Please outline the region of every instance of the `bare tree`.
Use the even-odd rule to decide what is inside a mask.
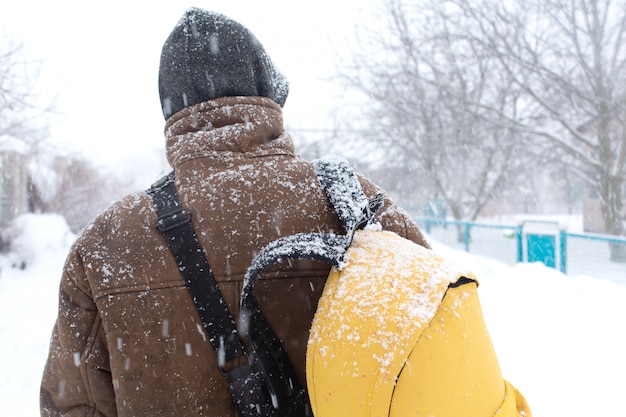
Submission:
[[[52,145],[48,141],[48,121],[54,106],[43,104],[37,86],[40,66],[40,62],[26,59],[22,45],[12,42],[9,37],[0,35],[0,150],[14,141],[25,144],[25,149],[20,149],[19,171],[24,173],[25,180],[18,185],[24,189],[20,196],[26,194],[23,200],[28,201],[29,209],[37,213],[57,213],[63,215],[73,232],[77,232],[90,220],[129,188],[129,184],[112,173],[105,173],[85,157],[71,155]],[[11,198],[11,196],[3,196],[3,184],[0,177],[0,197]],[[17,168],[5,163],[3,169]]]
[[[68,155],[56,155],[52,152],[33,154],[29,168],[29,199],[34,213],[57,213],[62,215],[65,219],[72,232],[77,233],[95,217],[116,200],[129,192],[133,190],[132,179],[120,177],[110,170],[99,167],[91,160],[78,154]]]
[[[356,50],[340,78],[346,86],[362,93],[368,98],[357,114],[346,118],[362,143],[364,139],[374,148],[363,152],[377,152],[391,169],[410,173],[414,188],[431,190],[431,197],[443,199],[455,219],[475,220],[487,203],[498,197],[503,189],[517,177],[516,173],[523,165],[521,132],[493,117],[492,108],[513,118],[517,112],[520,90],[509,75],[496,71],[498,61],[481,53],[467,38],[456,35],[457,25],[441,2],[424,1],[419,4],[390,0],[384,3],[383,15],[388,19],[384,29],[359,35],[361,47]]]
[[[52,105],[42,106],[36,89],[36,83],[39,74],[40,62],[28,60],[24,55],[22,45],[13,41],[6,35],[0,34],[0,137],[15,137],[27,143],[36,143],[46,138],[47,134],[47,125],[44,118],[52,109]]]
[[[590,189],[599,196],[606,232],[615,235],[624,235],[623,211],[626,174],[626,6],[623,1],[601,0],[519,0],[507,2],[488,0],[453,0],[446,3],[475,28],[464,36],[484,54],[499,61],[501,70],[509,76],[522,93],[525,104],[523,117],[511,118],[507,115],[501,115],[503,120],[509,120],[519,129],[532,134],[540,140],[538,144],[548,151],[559,154],[568,167],[587,183]],[[612,258],[626,260],[626,248],[613,245]]]
[[[42,109],[39,105],[39,98],[35,88],[40,63],[28,61],[23,53],[22,46],[14,42],[4,33],[0,32],[0,165],[2,169],[0,176],[0,225],[5,226],[17,216],[26,212],[29,208],[27,190],[27,171],[26,167],[34,149],[39,146],[48,135],[48,131],[44,116],[48,113],[48,109]]]

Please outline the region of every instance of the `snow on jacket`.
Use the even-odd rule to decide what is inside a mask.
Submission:
[[[225,381],[218,369],[217,359],[170,251],[156,225],[157,217],[150,198],[144,191],[124,197],[91,222],[76,240],[66,261],[60,288],[59,309],[41,387],[41,413],[45,416],[236,416]],[[176,187],[183,204],[192,211],[192,222],[231,313],[237,317],[243,275],[258,250],[279,237],[300,232],[342,232],[341,225],[317,179],[310,164],[295,154],[291,137],[283,131],[281,107],[270,99],[259,97],[229,97],[201,103],[183,110],[168,119],[165,129],[167,157],[176,172]],[[303,383],[308,331],[330,267],[316,261],[296,261],[266,274],[256,285],[256,292],[268,320],[284,343]],[[420,231],[404,212],[387,199],[378,219],[385,228],[426,246]],[[370,197],[381,191],[367,179],[360,178],[365,193]]]

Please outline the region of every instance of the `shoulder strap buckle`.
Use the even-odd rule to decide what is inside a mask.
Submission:
[[[176,207],[176,208],[159,216],[157,222],[157,228],[160,232],[164,233],[170,231],[190,222],[191,220],[191,212],[183,207]]]

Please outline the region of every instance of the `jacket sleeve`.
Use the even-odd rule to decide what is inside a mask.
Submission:
[[[396,205],[387,194],[370,180],[360,175],[358,177],[364,192],[368,198],[371,198],[379,193],[383,193],[384,197],[384,204],[381,210],[376,214],[376,218],[381,224],[384,230],[392,231],[405,238],[425,247],[430,248],[430,246],[419,228],[411,218],[409,214],[403,209]]]
[[[51,338],[49,353],[43,374],[40,393],[40,410],[42,416],[115,416],[115,401],[111,376],[108,364],[108,353],[100,316],[90,292],[80,257],[74,248],[66,261],[60,285],[58,314]]]

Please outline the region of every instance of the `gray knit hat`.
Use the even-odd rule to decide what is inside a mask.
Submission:
[[[261,44],[247,28],[225,16],[197,8],[190,8],[185,13],[166,40],[162,50],[159,74],[159,93],[164,116],[166,120],[175,113],[185,108],[205,101],[228,96],[263,96],[271,99],[283,107],[288,94],[288,81],[274,66]]]

